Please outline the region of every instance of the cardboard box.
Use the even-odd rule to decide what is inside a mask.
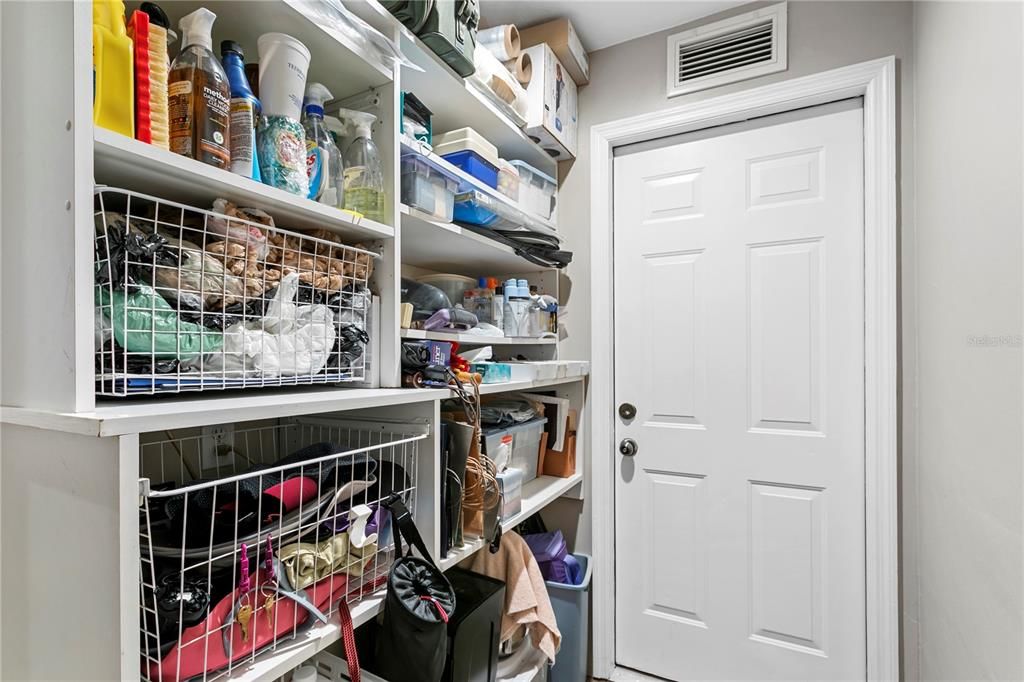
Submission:
[[[569,73],[576,85],[580,86],[585,85],[589,82],[589,63],[587,55],[577,34],[569,19],[563,18],[550,21],[529,28],[519,28],[521,45],[524,49],[536,45],[547,43]]]
[[[523,50],[532,58],[533,76],[527,89],[528,107],[526,133],[556,160],[574,159],[577,151],[577,88],[575,83],[564,69],[552,50],[546,43]]]

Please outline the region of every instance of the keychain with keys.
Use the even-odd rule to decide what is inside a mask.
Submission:
[[[240,626],[243,642],[247,642],[249,634],[249,626],[253,613],[253,608],[248,602],[251,585],[249,575],[249,563],[248,559],[247,546],[243,543],[240,549],[240,561],[241,575],[239,584],[239,588],[241,595],[241,604],[237,611],[236,618]]]

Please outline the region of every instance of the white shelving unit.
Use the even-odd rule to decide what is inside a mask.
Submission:
[[[517,345],[533,346],[538,345],[556,345],[558,340],[552,337],[539,338],[491,337],[466,333],[456,333],[420,330],[416,329],[402,329],[402,338],[409,339],[418,339],[455,342],[468,346],[481,346],[492,345],[496,346]]]
[[[241,44],[249,61],[256,61],[256,38],[264,32],[280,31],[300,39],[313,54],[307,79],[324,83],[340,101],[374,91],[380,101],[373,135],[381,152],[389,201],[384,222],[363,219],[92,126],[91,3],[3,3],[0,36],[7,53],[37,54],[38,59],[0,62],[4,91],[2,311],[5,334],[2,349],[0,531],[4,548],[19,547],[18,561],[4,561],[0,584],[5,619],[30,625],[47,613],[46,627],[4,628],[0,636],[0,679],[131,679],[139,676],[140,443],[221,424],[272,423],[304,416],[380,416],[432,425],[417,474],[417,522],[431,550],[440,550],[440,443],[437,435],[441,400],[454,396],[450,389],[401,389],[399,344],[402,338],[448,340],[467,345],[491,344],[510,354],[551,360],[559,352],[556,339],[497,339],[399,329],[399,288],[404,271],[526,277],[557,294],[557,272],[536,266],[505,245],[457,225],[437,221],[398,202],[402,151],[415,150],[513,211],[519,208],[422,147],[403,145],[398,130],[400,92],[413,91],[434,111],[434,131],[470,126],[495,143],[504,158],[521,159],[555,177],[558,165],[492,102],[458,76],[374,0],[350,0],[345,5],[393,40],[422,71],[377,64],[349,36],[307,13],[305,0],[183,0],[163,5],[173,21],[203,5],[215,11],[214,44],[229,38]],[[265,210],[285,229],[323,228],[381,254],[370,284],[380,298],[379,334],[371,353],[380,370],[380,387],[317,386],[102,400],[94,395],[94,187],[100,183],[206,208],[218,197]],[[235,671],[230,679],[270,682],[337,641],[341,632],[335,622],[314,628]],[[523,512],[502,522],[507,529],[561,497],[581,497],[588,453],[579,452],[577,474],[564,480],[542,477],[523,487]],[[482,385],[481,394],[543,390],[569,400],[585,420],[587,376]],[[357,626],[375,616],[382,603],[378,593],[352,607]],[[441,562],[446,569],[484,546],[473,540]],[[523,225],[550,234],[557,226],[524,213]],[[24,107],[8,103],[35,101],[45,87],[46,106]],[[76,562],[53,561],[53,546]],[[55,36],[40,53],[38,36]]]

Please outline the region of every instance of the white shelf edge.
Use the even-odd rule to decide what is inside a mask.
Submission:
[[[226,679],[250,682],[267,682],[277,679],[299,665],[341,639],[342,633],[336,614],[328,624],[320,624],[301,634],[292,642],[287,642],[275,650],[258,655],[252,663],[235,669]],[[376,616],[383,607],[385,592],[383,589],[364,598],[351,609],[353,627],[357,628]]]
[[[321,413],[432,401],[449,397],[452,393],[447,389],[421,389],[387,388],[374,389],[329,387],[312,390],[261,391],[239,395],[218,395],[214,392],[197,393],[192,397],[159,396],[142,401],[130,400],[104,402],[89,413],[61,413],[7,406],[0,407],[0,423],[25,426],[102,437],[193,427],[211,424],[308,415]]]
[[[507,532],[529,517],[539,512],[583,481],[583,474],[579,472],[567,478],[541,476],[523,485],[522,507],[520,512],[501,522],[503,532]],[[449,551],[449,555],[437,563],[442,571],[446,571],[472,556],[487,545],[482,538],[471,538],[468,542]]]
[[[195,187],[195,193],[219,194],[233,200],[264,209],[275,218],[275,223],[282,229],[290,229],[289,219],[301,221],[303,226],[315,226],[330,229],[343,236],[370,238],[393,238],[395,231],[393,227],[365,218],[355,220],[337,209],[284,191],[174,153],[103,128],[94,127],[95,164],[107,174],[119,164],[133,172],[158,173],[169,183],[175,181],[180,185],[191,182]],[[130,186],[124,189],[136,189]]]
[[[587,376],[585,375],[579,375],[577,376],[525,381],[519,381],[491,384],[481,384],[480,391],[482,395],[516,391],[522,391],[581,381]]]
[[[465,345],[481,346],[492,345],[552,345],[557,344],[557,338],[529,338],[507,337],[491,337],[472,334],[448,332],[428,331],[416,329],[403,329],[401,331],[402,338],[409,339],[455,342]]]
[[[460,563],[465,559],[473,555],[485,546],[485,541],[481,538],[471,538],[460,546],[449,550],[448,556],[440,560],[438,564],[442,571],[446,571]]]

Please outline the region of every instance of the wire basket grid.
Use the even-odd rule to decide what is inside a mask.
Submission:
[[[95,192],[96,259],[95,286],[97,394],[114,396],[234,388],[362,381],[368,376],[368,318],[371,296],[369,281],[377,253],[344,244],[324,229],[305,234],[276,228],[270,216],[255,209],[241,209],[224,200],[214,201],[214,210],[204,210],[134,192],[102,187]]]
[[[140,470],[144,478],[140,514],[140,602],[142,679],[175,682],[187,679],[218,680],[266,652],[302,644],[294,637],[337,613],[341,601],[353,608],[384,585],[394,553],[390,524],[381,504],[393,494],[403,499],[409,508],[415,509],[419,443],[430,435],[428,426],[321,419],[237,430],[224,435],[168,436],[140,446]],[[240,618],[248,605],[248,631],[243,639]],[[215,465],[210,454],[204,456],[214,444],[219,448]]]

